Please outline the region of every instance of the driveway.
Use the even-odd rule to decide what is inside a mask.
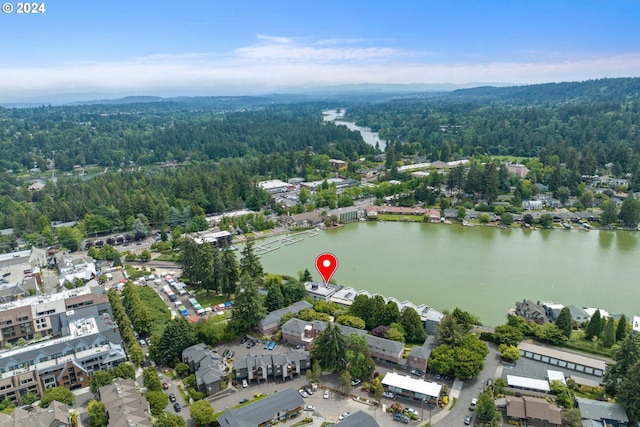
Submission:
[[[162,383],[166,382],[169,386],[168,390],[163,390],[164,393],[168,395],[172,392],[176,397],[176,401],[181,405],[181,411],[178,413],[174,412],[173,403],[169,402],[168,406],[165,408],[165,412],[169,413],[173,413],[178,415],[182,417],[187,423],[187,425],[191,425],[192,423],[189,407],[188,408],[187,403],[180,392],[177,386],[175,381],[168,376],[161,372],[158,373],[162,375],[160,379]]]

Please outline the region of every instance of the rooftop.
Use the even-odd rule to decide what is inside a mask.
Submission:
[[[442,387],[440,384],[433,382],[427,382],[423,380],[403,375],[393,372],[389,372],[384,377],[382,381],[383,385],[394,387],[427,396],[431,396],[435,397],[439,396]]]

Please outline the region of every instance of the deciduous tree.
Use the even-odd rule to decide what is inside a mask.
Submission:
[[[364,336],[353,334],[346,338],[346,352],[347,368],[352,377],[367,380],[371,378],[375,368],[375,364],[371,357],[368,344]]]
[[[191,416],[195,423],[200,426],[208,425],[212,423],[215,419],[214,414],[214,409],[207,399],[203,399],[195,402],[190,406],[190,410]]]
[[[71,406],[75,403],[75,396],[72,391],[66,388],[62,387],[54,387],[46,390],[43,395],[40,401],[40,407],[47,408],[54,400],[65,404]]]
[[[87,406],[87,410],[89,421],[90,427],[107,427],[108,421],[104,403],[95,400],[91,400]]]

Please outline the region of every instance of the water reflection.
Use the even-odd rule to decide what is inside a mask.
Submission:
[[[611,246],[615,236],[615,232],[611,231],[603,230],[598,232],[599,236],[598,235],[599,244],[600,248],[605,249],[609,249]]]
[[[619,250],[625,251],[629,251],[634,250],[637,245],[638,241],[637,232],[622,231],[618,231],[616,235],[616,245]]]

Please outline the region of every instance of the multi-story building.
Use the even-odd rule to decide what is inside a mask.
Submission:
[[[18,407],[13,410],[11,414],[0,413],[0,427],[28,426],[39,427],[70,427],[73,425],[70,418],[69,409],[66,404],[55,401],[54,400],[48,408],[43,408],[37,407],[30,410],[26,410]]]
[[[234,363],[234,367],[236,374],[236,378],[240,380],[244,379],[260,381],[269,379],[286,381],[287,379],[291,379],[296,375],[300,376],[305,371],[311,368],[311,359],[309,353],[303,350],[295,350],[291,349],[286,353],[273,353],[258,355],[247,354],[249,355],[239,358]]]
[[[122,348],[120,335],[116,325],[107,312],[100,314],[97,306],[91,306],[72,310],[47,317],[48,330],[55,331],[58,338],[45,338],[29,345],[15,347],[9,350],[0,351],[0,400],[8,399],[20,403],[22,396],[27,393],[42,394],[46,388],[59,386],[74,389],[88,386],[90,375],[99,370],[112,368],[126,360],[126,354]]]
[[[258,400],[248,405],[226,411],[218,417],[218,421],[221,427],[269,426],[297,417],[302,412],[304,405],[304,400],[296,390],[289,388],[273,394],[263,399]]]
[[[128,426],[151,427],[149,404],[138,390],[133,379],[117,379],[114,383],[101,387],[98,392],[101,402],[104,404],[109,426]]]

